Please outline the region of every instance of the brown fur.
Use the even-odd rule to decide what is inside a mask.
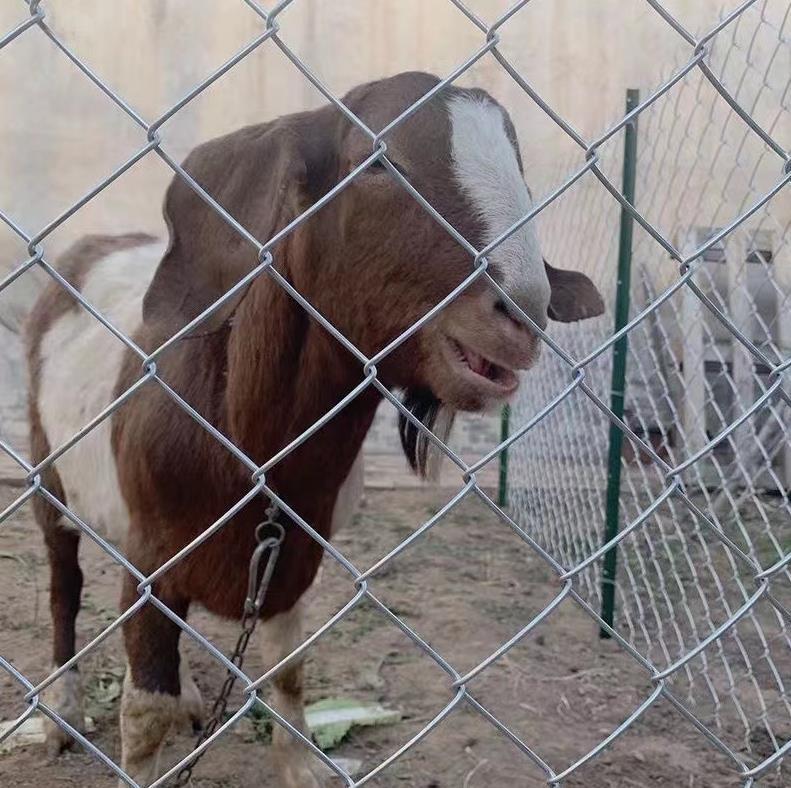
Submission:
[[[158,364],[165,381],[257,462],[264,462],[327,411],[362,379],[361,367],[274,282],[262,275],[215,322],[214,331],[197,330],[198,336],[176,345]],[[401,188],[387,181],[364,192],[354,184],[273,250],[277,269],[366,353],[373,354],[426,311],[470,271],[468,257]],[[250,490],[250,473],[174,404],[160,388],[150,385],[114,418],[114,442],[121,484],[133,518],[129,556],[143,572],[151,572]],[[267,238],[320,196],[369,153],[370,144],[336,112],[330,108],[243,130],[200,147],[184,163],[188,171],[256,237]],[[146,322],[134,340],[152,350],[257,264],[257,255],[178,178],[168,192],[165,209],[173,240],[145,300]],[[328,538],[333,502],[370,425],[380,396],[368,391],[342,412],[317,435],[273,468],[267,480],[313,527]],[[247,562],[254,546],[254,525],[261,520],[265,500],[248,505],[231,523],[165,576],[157,594],[197,601],[218,615],[238,617],[244,600]],[[408,171],[417,188],[475,243],[482,233],[453,183],[447,140],[449,122],[442,109],[433,104],[417,114],[388,146],[394,161]],[[264,610],[264,617],[288,610],[312,582],[322,556],[322,548],[301,529],[287,523],[287,534]],[[383,125],[435,83],[435,78],[420,74],[393,87],[385,102],[366,102],[372,86],[357,88],[346,100],[374,127]],[[415,358],[423,348],[413,341],[380,366],[384,381],[408,387],[417,383]],[[343,266],[356,272],[343,296],[346,310],[338,310],[334,284]],[[129,354],[117,389],[122,392],[139,376],[139,360]],[[370,221],[379,205],[401,221]],[[436,170],[430,175],[415,167],[426,151]],[[399,229],[404,222],[414,230],[406,239]],[[250,167],[231,166],[241,155]],[[206,583],[206,577],[224,578],[224,583]],[[286,413],[279,412],[279,403],[289,403]],[[402,279],[401,287],[381,286]],[[420,263],[431,258],[432,272]]]
[[[327,412],[363,379],[362,365],[272,279],[263,273],[201,326],[157,359],[158,375],[259,465],[264,463]],[[272,249],[276,270],[368,357],[375,354],[415,322],[472,272],[471,257],[385,172],[373,166]],[[251,472],[206,432],[154,382],[140,389],[112,418],[112,439],[121,489],[132,519],[124,552],[141,572],[152,573],[252,489]],[[322,196],[371,153],[371,142],[331,106],[238,131],[200,146],[184,161],[186,170],[257,239],[266,240]],[[145,298],[144,321],[133,339],[150,353],[258,264],[258,254],[177,176],[168,190],[164,208],[171,241]],[[496,301],[479,280],[432,322],[376,365],[382,384],[414,393],[413,402],[429,397],[426,419],[435,402],[476,411],[486,400],[448,371],[446,327],[455,324],[482,343],[482,352],[508,367],[524,368],[534,361],[537,339],[511,318],[495,313]],[[317,433],[268,471],[266,482],[324,537],[330,539],[334,503],[373,419],[380,396],[371,386]],[[213,537],[163,575],[153,588],[157,597],[183,618],[194,601],[221,616],[239,618],[245,599],[248,563],[267,501],[262,497],[247,505]],[[478,248],[485,228],[455,180],[450,147],[450,120],[443,100],[432,100],[387,136],[388,157],[439,212]],[[123,626],[132,686],[138,691],[179,695],[179,627],[148,605]],[[323,548],[300,527],[281,514],[286,536],[262,613],[264,619],[291,610],[315,578]],[[436,76],[412,73],[355,88],[344,102],[373,129],[380,129],[437,83]],[[68,600],[67,610],[57,610],[56,633],[71,625],[71,641],[58,647],[60,656],[73,651],[74,600],[79,600],[75,541],[51,554],[54,578],[64,563],[70,571],[54,594]],[[39,340],[67,305],[50,291],[34,310],[30,359],[32,374],[37,376]],[[567,319],[596,290],[584,276],[572,275],[556,318]],[[115,389],[118,395],[140,378],[140,359],[128,351]],[[35,458],[48,451],[36,408],[37,382],[30,388]],[[296,666],[279,677],[278,688],[286,695],[300,697],[302,672]],[[77,280],[96,254],[96,238],[79,252],[84,260],[70,272]],[[146,242],[141,235],[102,241],[106,251]],[[122,595],[124,609],[138,600],[135,580],[125,577]],[[63,495],[55,473],[48,468],[45,483],[54,494]],[[56,531],[51,514],[40,513],[45,535]]]

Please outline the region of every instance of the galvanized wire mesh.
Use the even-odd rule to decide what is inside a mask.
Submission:
[[[681,248],[697,249],[717,233],[720,239],[698,258],[694,281],[720,315],[701,307],[701,300],[684,289],[660,304],[656,302],[673,282],[668,257],[646,232],[635,236],[630,297],[633,316],[648,308],[649,313],[629,334],[625,421],[673,467],[695,456],[683,478],[687,494],[752,560],[765,566],[783,560],[791,543],[791,458],[788,454],[788,416],[782,403],[771,398],[736,430],[728,428],[771,387],[770,368],[731,332],[734,327],[775,364],[789,355],[789,203],[772,201],[724,235],[721,228],[760,199],[761,185],[771,172],[773,152],[703,78],[684,80],[662,101],[641,115],[638,126],[636,208]],[[713,543],[701,520],[672,496],[619,546],[616,625],[643,655],[667,664],[679,659],[749,600],[755,588],[730,549]],[[510,458],[511,502],[519,520],[529,522],[538,541],[568,565],[576,565],[604,541],[609,420],[581,396],[568,402],[555,423],[516,444]],[[751,604],[740,622],[707,646],[696,662],[686,664],[676,684],[702,720],[731,734],[750,753],[768,736],[775,751],[786,743],[791,711],[791,644],[787,621],[780,612]],[[705,61],[710,72],[732,88],[732,98],[782,136],[791,129],[787,65],[791,56],[787,7],[759,2],[746,9],[713,43]],[[602,188],[580,188],[543,219],[541,231],[549,259],[572,260],[603,284],[612,306],[618,235],[618,207]],[[646,456],[628,446],[622,458],[621,518],[626,523],[636,521],[661,494],[669,478]],[[535,372],[538,383],[524,388],[514,409],[518,421],[528,418],[566,381],[564,371],[546,357]],[[586,326],[559,327],[553,335],[576,357],[583,357],[610,338],[613,310]],[[601,566],[595,563],[581,578],[584,598],[597,610],[602,604]],[[609,381],[612,358],[605,354],[586,367],[594,381]],[[613,146],[601,157],[608,173],[621,170],[623,153]]]
[[[0,218],[27,246],[28,256],[0,284],[0,291],[35,267],[58,283],[141,360],[141,378],[68,441],[34,466],[2,435],[0,449],[17,463],[28,487],[0,516],[1,524],[35,495],[42,496],[138,581],[139,601],[78,652],[74,658],[35,685],[3,656],[0,666],[25,689],[28,706],[8,735],[33,713],[41,712],[66,730],[126,784],[135,785],[110,756],[60,718],[42,697],[42,691],[102,642],[143,605],[153,605],[240,680],[247,700],[202,746],[209,748],[256,704],[300,740],[348,786],[370,781],[426,736],[460,705],[479,713],[556,786],[599,755],[660,699],[669,703],[729,760],[746,787],[777,766],[791,745],[776,735],[769,713],[788,713],[789,703],[782,677],[787,671],[789,545],[778,540],[774,522],[789,515],[784,497],[770,507],[758,493],[751,469],[757,461],[782,493],[783,476],[772,464],[780,448],[767,448],[762,432],[785,434],[783,411],[790,399],[783,386],[790,361],[781,341],[769,346],[744,323],[741,313],[711,293],[705,258],[727,242],[746,235],[748,223],[766,215],[791,178],[791,160],[772,121],[751,102],[716,58],[736,47],[734,35],[752,14],[776,30],[783,46],[785,19],[765,21],[764,4],[749,0],[726,14],[702,35],[694,36],[656,0],[647,1],[688,48],[686,60],[632,112],[593,139],[585,139],[544,100],[498,48],[503,30],[530,0],[517,2],[492,23],[483,22],[459,0],[450,0],[480,32],[480,46],[432,90],[376,134],[336,98],[280,36],[281,11],[297,0],[283,0],[268,11],[254,0],[240,0],[262,21],[260,34],[156,120],[143,118],[71,49],[46,21],[46,1],[30,0],[16,27],[0,37],[0,48],[12,45],[17,36],[43,35],[140,128],[140,146],[136,153],[41,230],[22,227],[0,207]],[[453,499],[398,546],[366,570],[357,567],[268,486],[267,472],[370,386],[420,429],[426,431],[377,378],[377,364],[479,278],[486,281],[543,338],[547,362],[563,372],[556,378],[545,377],[544,397],[537,406],[524,408],[510,439],[474,463],[466,463],[433,435],[428,435],[458,470],[461,487]],[[47,260],[46,241],[53,231],[145,156],[157,156],[258,252],[259,265],[230,292],[149,355],[101,315]],[[512,233],[542,212],[558,209],[590,181],[611,210],[607,222],[598,221],[602,213],[587,211],[577,237],[591,247],[599,237],[605,245],[622,207],[644,231],[637,253],[669,273],[661,280],[641,278],[646,295],[623,333],[645,337],[646,351],[632,367],[654,408],[634,407],[625,421],[615,420],[631,444],[644,452],[647,463],[627,477],[629,525],[609,544],[602,544],[595,517],[578,518],[581,510],[597,513],[601,440],[580,440],[564,415],[579,407],[613,422],[606,398],[597,391],[615,335],[560,332],[550,337],[533,324],[488,273],[487,255]],[[295,77],[308,80],[371,141],[371,156],[274,238],[254,238],[169,156],[163,124],[259,46],[276,47],[295,66]],[[149,576],[142,575],[121,553],[42,485],[40,473],[145,385],[156,385],[250,470],[252,484],[246,496],[203,533]],[[244,285],[259,276],[270,277],[360,362],[362,383],[286,448],[259,466],[180,397],[157,372],[157,360],[163,351],[207,317]],[[377,160],[470,255],[470,274],[464,282],[393,342],[369,359],[333,326],[277,271],[272,246],[328,203],[369,165]],[[554,189],[514,226],[483,249],[476,249],[450,226],[387,159],[387,133],[483,58],[492,58],[581,151]],[[219,648],[160,601],[153,592],[153,582],[225,525],[241,505],[263,495],[273,499],[349,576],[350,600],[294,652],[261,676],[251,677],[233,665]],[[373,605],[448,675],[448,703],[400,748],[360,778],[352,778],[258,695],[270,679],[363,602]],[[469,683],[562,606],[577,605],[598,622],[597,575],[602,555],[616,544],[627,557],[618,603],[624,619],[609,633],[649,676],[655,686],[627,719],[576,761],[553,769],[542,755],[542,741],[524,741],[476,698]],[[464,676],[373,592],[369,580],[468,495],[477,497],[556,574],[559,590],[550,604]],[[607,160],[612,140],[638,115],[644,125],[651,114],[682,125],[693,110],[672,111],[679,84],[694,76],[712,93],[711,113],[726,111],[731,125],[764,149],[771,182],[748,182],[739,204],[708,219],[711,230],[687,244],[667,225],[681,187],[669,188],[666,201],[627,203]],[[681,384],[657,374],[677,356],[663,315],[682,299],[697,316],[712,349],[724,337],[758,383],[753,391],[734,385],[732,405],[724,411],[708,380],[702,382],[720,422],[709,433],[694,424],[694,409],[678,441],[666,451],[648,440],[650,428],[667,424],[663,410],[679,407],[674,391]],[[500,509],[479,484],[479,472],[509,446],[537,445],[548,424],[558,429],[581,459],[533,482],[534,494],[510,514]],[[745,683],[764,700],[759,717],[772,738],[771,754],[747,755],[718,731],[724,698],[741,710]],[[759,512],[760,545],[754,530],[726,516],[748,499]],[[644,145],[645,167],[664,171],[676,148]],[[771,705],[757,672],[757,660],[765,660],[777,689]],[[721,497],[713,499],[704,478],[709,463],[722,481]],[[715,705],[713,714],[701,709],[693,691],[702,681]],[[738,447],[751,437],[763,447],[747,463]],[[536,518],[533,500],[563,516]],[[162,775],[153,785],[164,784],[189,758]],[[711,675],[715,664],[726,678],[721,685]],[[761,329],[767,329],[759,304],[755,306]],[[787,90],[777,98],[786,112]],[[685,357],[685,375],[695,368]],[[718,174],[729,166],[711,163]],[[763,245],[755,253],[766,262]],[[722,445],[732,448],[723,461]],[[694,187],[682,187],[694,199]]]

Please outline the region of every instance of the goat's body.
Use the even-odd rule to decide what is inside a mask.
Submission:
[[[52,450],[65,443],[115,399],[126,346],[107,329],[54,283],[49,287],[52,296],[70,301],[73,306],[62,313],[41,337],[37,345],[39,377],[37,406],[47,443]],[[111,443],[111,418],[107,418],[59,458],[56,466],[67,504],[73,512],[117,545],[124,544],[130,521],[129,510],[120,489],[115,455]],[[157,241],[128,249],[119,249],[93,261],[83,275],[80,292],[112,325],[127,336],[133,336],[141,324],[143,298],[165,250],[165,244]],[[333,519],[333,530],[344,525],[351,517],[361,490],[361,466],[359,462],[340,491]],[[74,527],[64,518],[63,527]],[[33,457],[37,463],[45,457]]]
[[[235,460],[219,455],[215,440],[191,421],[176,428],[184,435],[192,424],[192,441],[180,463],[156,474],[153,484],[162,503],[152,500],[146,513],[133,492],[150,467],[176,453],[167,433],[154,432],[161,411],[187,419],[154,382],[148,382],[147,400],[122,405],[131,410],[105,419],[42,472],[43,484],[86,524],[111,541],[144,573],[151,573],[240,499],[252,486],[249,473],[228,470]],[[33,461],[38,462],[69,440],[142,375],[139,358],[54,282],[45,289],[31,315],[28,350],[31,379],[30,405]],[[175,718],[200,716],[200,699],[184,662],[179,668],[177,646],[180,629],[148,606],[125,629],[130,667],[145,664],[152,690],[129,685],[121,715],[126,767],[141,781],[153,777],[163,733]],[[74,286],[115,328],[146,346],[163,340],[142,326],[142,301],[166,247],[145,235],[86,238],[65,255],[61,267]],[[257,498],[200,550],[175,568],[155,588],[156,595],[182,618],[195,601],[223,616],[240,617],[247,579],[247,566],[254,544],[253,525],[263,517],[264,498]],[[61,665],[75,654],[75,623],[82,583],[77,554],[80,529],[70,520],[36,498],[36,515],[50,551],[55,665]],[[276,662],[299,644],[298,599],[312,581],[322,552],[309,536],[292,527],[278,564],[266,617],[274,617],[269,628],[277,642],[266,646]],[[213,422],[225,427],[220,404],[210,395],[224,379],[226,360],[214,351],[227,349],[222,337],[192,344],[198,351],[190,373],[198,382],[193,403]],[[83,726],[81,685],[77,672],[69,671],[48,693],[47,700],[75,729]],[[359,455],[335,499],[331,518],[322,529],[328,534],[350,520],[362,490],[362,463]],[[274,682],[280,704],[297,724],[301,713],[301,686],[297,664]],[[175,503],[179,503],[179,475],[187,475],[186,489],[190,496],[175,513],[163,488],[177,488]],[[121,606],[127,607],[137,599],[136,581],[126,576]],[[151,638],[167,656],[160,668],[152,669]],[[64,732],[52,725],[52,750],[66,743]],[[182,385],[184,366],[163,365]],[[301,755],[297,754],[282,767],[300,769]],[[211,354],[213,362],[201,366],[200,352]],[[126,468],[126,492],[118,468]],[[281,749],[294,747],[288,735]],[[131,417],[134,429],[123,432]]]
[[[151,581],[152,600],[140,606],[139,577],[124,573],[121,608],[140,607],[122,623],[128,668],[121,706],[122,768],[140,786],[156,778],[159,754],[173,720],[183,713],[191,686],[179,657],[180,624],[194,602],[225,617],[240,617],[247,590],[247,570],[270,493],[285,502],[277,518],[285,534],[261,613],[271,635],[266,660],[279,666],[271,677],[278,712],[297,730],[304,730],[298,602],[318,572],[326,541],[350,514],[361,487],[359,453],[385,388],[401,388],[412,417],[402,431],[403,446],[412,467],[428,467],[418,428],[430,429],[442,408],[480,411],[504,400],[518,387],[517,369],[529,369],[537,357],[538,336],[520,317],[543,329],[550,307],[556,320],[600,314],[601,297],[586,277],[554,269],[543,261],[532,224],[515,225],[533,204],[522,178],[516,135],[506,112],[481,90],[450,87],[429,104],[417,105],[440,82],[436,76],[412,72],[353,89],[343,102],[371,128],[387,127],[388,167],[375,161],[346,181],[351,168],[370,156],[370,143],[332,105],[238,130],[198,146],[183,163],[192,181],[175,176],[165,196],[164,212],[169,231],[167,250],[145,235],[86,238],[59,262],[64,277],[146,354],[156,353],[154,368],[112,335],[55,283],[47,288],[31,314],[29,340],[32,460],[39,463],[128,391],[119,409],[40,473],[42,486],[94,528],[115,539],[129,562]],[[32,500],[49,549],[55,664],[62,665],[73,658],[82,579],[78,559],[79,530],[41,495]],[[316,788],[305,748],[279,724],[272,737],[284,788]],[[428,322],[426,316],[470,275],[469,250],[482,248],[509,230],[487,256],[497,293],[479,276]],[[466,249],[389,178],[392,165],[408,174],[413,187],[466,239]],[[72,725],[80,726],[79,676],[68,670],[59,683],[65,694],[47,702]],[[234,227],[195,192],[195,181],[235,218]],[[165,348],[163,344],[201,313],[201,325]],[[336,188],[332,199],[315,212],[308,209]],[[220,441],[195,414],[229,439]],[[258,250],[248,237],[272,241]],[[159,570],[189,544],[189,551]]]

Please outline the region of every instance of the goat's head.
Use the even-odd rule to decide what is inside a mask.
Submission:
[[[314,215],[272,249],[276,268],[328,319],[365,354],[372,356],[409,328],[473,272],[473,257],[392,175],[381,161],[375,161]],[[513,125],[504,109],[484,91],[448,87],[385,135],[388,160],[473,247],[479,250],[505,232],[532,208]],[[184,164],[188,172],[251,233],[264,242],[325,194],[372,154],[371,140],[333,106],[288,117],[263,126],[250,127],[198,147]],[[480,276],[433,319],[376,365],[381,381],[407,391],[406,404],[425,424],[433,423],[441,407],[477,411],[506,400],[519,386],[516,371],[529,368],[538,356],[540,342],[513,306]],[[177,177],[169,189],[165,210],[172,241],[145,301],[146,317],[182,322],[198,313],[254,267],[257,261],[252,249]],[[585,275],[551,268],[543,259],[533,224],[527,223],[487,254],[488,271],[515,304],[543,329],[549,318],[568,322],[602,313],[601,295]],[[352,89],[343,102],[373,130],[381,129],[438,83],[436,76],[408,73]],[[425,452],[413,427],[403,422],[402,437],[409,461],[425,470]],[[215,322],[226,318],[238,299],[232,299],[211,318]]]

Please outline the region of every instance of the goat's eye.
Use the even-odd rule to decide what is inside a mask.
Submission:
[[[366,175],[372,178],[377,178],[377,183],[381,177],[383,181],[391,181],[391,177],[390,169],[380,157],[370,162],[361,175]],[[404,171],[398,164],[391,159],[387,159],[393,168],[404,176]],[[387,176],[385,179],[381,176]]]

